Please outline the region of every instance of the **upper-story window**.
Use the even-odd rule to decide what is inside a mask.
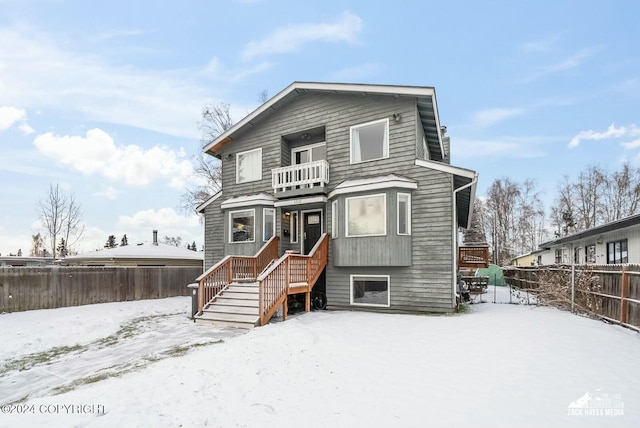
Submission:
[[[351,163],[356,163],[385,158],[389,158],[389,138],[388,134],[389,122],[388,118],[384,119],[350,127],[350,133]]]
[[[238,153],[236,157],[236,183],[242,183],[261,180],[262,178],[262,148],[255,149]]]

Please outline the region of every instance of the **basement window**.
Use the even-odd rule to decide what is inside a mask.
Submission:
[[[351,305],[362,306],[373,306],[390,307],[390,296],[389,289],[390,277],[387,275],[350,275],[350,283]]]

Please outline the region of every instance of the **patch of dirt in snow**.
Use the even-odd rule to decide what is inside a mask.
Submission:
[[[82,385],[99,382],[106,379],[142,369],[161,360],[183,356],[192,349],[222,343],[224,338],[240,334],[237,330],[195,324],[184,316],[184,312],[170,313],[137,316],[121,323],[120,327],[115,333],[106,335],[84,344],[56,346],[42,351],[17,356],[0,363],[0,404],[19,403],[35,397],[59,394],[70,391]]]

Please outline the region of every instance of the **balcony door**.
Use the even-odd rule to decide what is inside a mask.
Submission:
[[[321,160],[326,160],[326,142],[319,143],[310,145],[292,149],[292,154],[291,159],[292,165],[297,165],[311,162]]]

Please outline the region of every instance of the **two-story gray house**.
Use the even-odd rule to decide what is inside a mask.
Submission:
[[[286,295],[301,292],[308,295],[314,286],[325,286],[328,308],[393,312],[452,312],[456,305],[456,280],[458,249],[458,228],[469,226],[478,175],[474,171],[450,165],[450,141],[440,123],[434,87],[294,82],[206,146],[205,152],[222,160],[222,190],[198,208],[205,218],[205,268],[209,268],[200,278],[200,319],[228,323],[264,324],[281,305],[286,316]]]

